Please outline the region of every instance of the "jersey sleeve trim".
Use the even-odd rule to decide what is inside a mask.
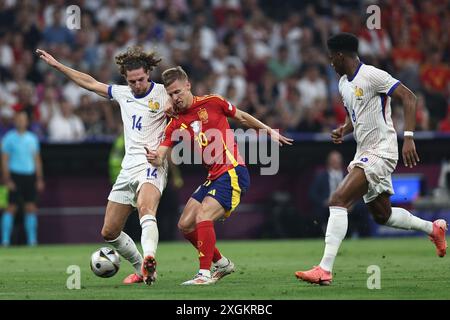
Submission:
[[[113,99],[112,92],[112,85],[109,85],[108,88],[108,95],[110,99]]]
[[[397,81],[389,90],[387,93],[388,96],[391,96],[394,91],[401,83],[400,81]]]

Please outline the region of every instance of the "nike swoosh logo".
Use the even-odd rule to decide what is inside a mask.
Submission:
[[[127,103],[132,102],[135,100],[129,99],[126,100]]]

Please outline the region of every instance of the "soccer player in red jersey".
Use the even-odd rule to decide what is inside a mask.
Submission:
[[[200,270],[194,278],[183,283],[183,285],[206,285],[211,284],[228,274],[234,272],[234,264],[222,255],[216,247],[216,238],[214,226],[214,221],[223,218],[227,218],[240,202],[241,197],[248,189],[250,184],[248,171],[238,151],[238,147],[234,139],[234,134],[229,125],[227,117],[231,117],[250,128],[267,130],[272,139],[280,144],[292,144],[292,139],[287,138],[277,132],[247,113],[238,109],[223,98],[216,95],[194,96],[191,91],[191,85],[185,72],[181,67],[167,69],[162,75],[163,82],[177,115],[171,119],[165,130],[165,136],[157,150],[147,150],[147,159],[153,166],[159,166],[166,158],[169,151],[180,138],[176,137],[185,134],[192,143],[194,150],[201,152],[203,165],[208,169],[208,176],[206,182],[199,186],[188,201],[178,222],[178,227],[182,232],[185,238],[190,241],[199,252]],[[210,269],[214,261],[212,273]]]

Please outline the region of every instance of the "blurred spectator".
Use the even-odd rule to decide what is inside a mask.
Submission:
[[[434,48],[434,50],[429,52],[428,59],[421,69],[420,78],[425,90],[425,94],[426,104],[429,109],[430,117],[430,121],[433,129],[436,129],[438,122],[445,117],[447,108],[447,102],[444,94],[448,84],[450,81],[450,68],[447,64],[442,63],[442,52],[437,49],[439,48]]]
[[[302,132],[329,132],[336,127],[336,123],[335,119],[331,120],[325,118],[325,114],[327,111],[327,103],[325,99],[317,98],[313,101],[313,106],[310,108],[305,108],[304,115],[301,120],[296,129]],[[327,117],[331,116],[331,114],[334,114],[330,109],[327,114]]]
[[[437,48],[432,48],[429,53],[428,58],[422,69],[420,74],[422,83],[427,91],[431,93],[442,93],[446,88],[446,86],[450,80],[450,74],[449,65],[442,63],[442,52]]]
[[[14,61],[14,56],[13,51],[10,45],[9,44],[7,37],[10,34],[3,31],[0,31],[0,66],[10,69],[13,65]]]
[[[214,92],[227,98],[226,93],[227,95],[227,90],[230,86],[234,87],[235,92],[234,93],[234,97],[235,101],[232,102],[239,106],[244,97],[246,90],[247,83],[241,72],[235,64],[229,62],[227,69],[227,73],[218,77],[214,91]]]
[[[48,87],[49,88],[53,88],[56,92],[58,98],[62,97],[61,96],[61,88],[58,82],[54,72],[46,72],[44,75],[43,80],[42,82],[36,85],[35,91],[37,99],[37,103],[40,103],[45,97],[45,93]]]
[[[23,38],[23,44],[25,49],[32,51],[35,49],[42,38],[42,34],[37,24],[37,11],[35,6],[30,6],[23,10],[18,10],[16,19],[15,28],[21,34]]]
[[[389,35],[383,28],[371,30],[367,28],[361,28],[361,31],[359,35],[359,54],[367,61],[372,64],[379,64],[383,65],[386,63],[386,59],[390,56],[392,45]]]
[[[363,62],[387,69],[415,93],[423,92],[425,102],[417,107],[417,130],[437,130],[439,123],[445,116],[450,97],[450,41],[448,35],[450,11],[449,1],[382,1],[378,3],[381,9],[382,29],[369,31],[365,23],[367,2],[350,1],[333,3],[290,1],[285,2],[249,0],[191,0],[147,0],[143,1],[123,0],[78,1],[81,11],[81,29],[74,31],[66,27],[67,0],[50,1],[0,1],[0,88],[0,103],[2,122],[7,126],[9,108],[17,101],[19,84],[30,81],[36,88],[31,101],[41,109],[46,87],[53,87],[59,100],[62,96],[78,110],[83,90],[66,81],[61,75],[47,72],[49,67],[39,62],[33,53],[36,47],[43,46],[51,50],[58,59],[69,66],[91,73],[105,83],[123,81],[114,66],[114,54],[133,44],[138,44],[147,49],[157,49],[163,60],[161,66],[153,71],[156,82],[161,71],[174,65],[182,65],[191,75],[191,79],[197,92],[213,92],[232,96],[233,101],[250,103],[249,108],[281,124],[283,128],[320,131],[328,131],[333,122],[342,123],[345,112],[340,101],[336,99],[339,78],[329,64],[325,42],[329,35],[341,31],[353,32],[360,37],[360,55]],[[309,112],[299,117],[290,118],[291,97],[285,93],[295,77],[302,102],[302,107],[312,108],[316,99],[326,99],[326,110]],[[101,106],[98,111],[105,121],[104,132],[114,132],[113,117]],[[32,127],[45,128],[48,117],[32,119]],[[96,95],[92,95],[92,104],[102,105]],[[247,97],[247,93],[255,90],[259,98]],[[401,121],[400,111],[393,110],[397,117]],[[251,90],[245,89],[251,84],[256,84]],[[230,64],[237,68],[230,72]]]
[[[235,65],[238,69],[242,69],[243,65],[241,59],[236,56],[230,56],[228,47],[222,44],[218,44],[214,51],[213,57],[211,60],[211,65],[212,69],[215,74],[220,75],[226,74],[229,65]]]
[[[417,96],[416,113],[416,130],[419,131],[426,131],[430,129],[429,111],[427,109],[424,95],[422,93],[419,93],[415,96]]]
[[[306,107],[311,108],[313,107],[313,103],[316,98],[327,98],[327,89],[325,81],[320,77],[320,72],[318,66],[314,65],[310,65],[306,67],[305,74],[297,83],[298,90],[303,98],[303,101]]]
[[[247,91],[244,99],[241,104],[240,108],[245,111],[260,119],[264,119],[269,109],[264,105],[262,103],[255,84],[251,83],[247,87]],[[231,122],[234,121],[230,118]]]
[[[210,59],[212,55],[213,51],[217,44],[216,35],[212,29],[206,24],[206,16],[201,13],[195,15],[193,28],[192,33],[193,37],[198,39],[200,46],[200,57],[204,59]]]
[[[248,48],[247,53],[247,59],[245,63],[245,77],[248,82],[258,83],[262,79],[264,74],[266,73],[267,67],[266,59],[262,58],[256,56],[253,46]]]
[[[32,85],[28,83],[18,83],[19,86],[17,90],[17,102],[11,107],[15,112],[19,112],[24,111],[27,115],[30,122],[34,120],[39,121],[40,119],[39,107],[35,104],[34,97],[34,89]]]
[[[280,47],[287,47],[288,62],[297,68],[301,63],[302,59],[300,49],[300,41],[303,35],[309,31],[304,32],[300,27],[300,23],[301,17],[297,12],[291,12],[287,20],[279,23],[275,23],[272,27],[270,38],[269,42],[274,54]]]
[[[278,100],[277,108],[280,112],[285,126],[284,128],[290,130],[295,130],[295,129],[303,119],[305,115],[305,109],[302,98],[299,92],[295,86],[291,86],[291,87],[288,93],[286,93],[286,98]]]
[[[64,44],[73,45],[74,41],[74,37],[70,30],[65,26],[62,13],[60,10],[54,10],[52,14],[52,22],[44,29],[43,34],[43,39],[46,45],[49,46],[53,45]]]
[[[9,108],[7,109],[1,109],[0,112],[0,138],[4,136],[13,126],[13,122],[12,120],[13,116],[13,112],[9,113],[12,110]],[[6,113],[5,110],[8,110]]]
[[[27,79],[27,75],[25,66],[23,64],[19,64],[12,69],[12,79],[11,79],[4,84],[4,86],[7,92],[13,95],[17,95],[18,93],[18,87],[22,84],[29,82]]]
[[[14,3],[9,3],[5,0],[1,0],[0,3],[0,30],[5,30],[9,28],[14,24],[15,18],[15,10]]]
[[[85,138],[89,139],[93,139],[102,137],[106,132],[105,124],[102,118],[102,109],[95,105],[91,99],[89,95],[82,95],[79,109],[80,119],[82,120],[85,131]]]
[[[394,47],[391,53],[392,62],[395,68],[395,72],[397,73],[397,77],[402,83],[413,91],[417,91],[420,87],[419,70],[420,64],[423,59],[423,55],[421,51],[415,46],[411,44],[408,32],[405,30],[400,38],[400,41],[398,45]]]
[[[332,98],[331,107],[335,115],[337,125],[338,124],[343,124],[345,121],[347,114],[347,113],[343,104],[342,99],[340,95],[333,95]]]
[[[120,20],[125,20],[128,22],[132,22],[134,15],[129,13],[131,12],[135,13],[136,10],[129,11],[124,8],[120,5],[118,0],[107,0],[105,4],[101,6],[99,12],[98,10],[97,18],[100,23],[105,25],[110,28],[114,28]]]
[[[258,83],[257,88],[257,92],[258,94],[261,98],[261,102],[266,105],[269,105],[273,103],[280,95],[280,88],[278,83],[276,83],[275,78],[269,73],[265,73],[263,80]]]
[[[268,64],[268,68],[278,81],[283,80],[289,77],[295,73],[296,69],[295,65],[291,63],[288,59],[288,51],[287,46],[283,45],[278,48],[278,55],[270,60]]]
[[[321,128],[320,117],[320,111],[314,108],[305,108],[304,112],[304,116],[302,118],[300,122],[295,129],[296,130],[300,132],[321,132],[322,126]]]
[[[43,126],[47,128],[51,118],[55,115],[60,113],[60,104],[57,91],[54,87],[49,86],[45,88],[44,97],[42,101],[39,106],[40,121]]]
[[[322,126],[322,132],[325,133],[331,133],[331,131],[338,127],[338,123],[337,123],[335,115],[333,111],[329,109],[328,109],[323,112]],[[326,105],[326,101],[324,100],[322,100],[324,104],[325,105]]]
[[[204,81],[205,79],[211,75],[212,71],[211,66],[209,60],[203,59],[199,54],[195,54],[195,50],[191,50],[191,56],[186,67],[186,70],[191,70],[191,74],[192,74],[191,80],[194,82]]]
[[[222,40],[225,34],[229,33],[230,31],[239,29],[243,27],[244,23],[241,13],[239,1],[235,0],[213,0],[212,6],[213,8],[213,15],[215,22],[216,30],[219,40]]]
[[[79,117],[74,114],[73,107],[68,100],[63,100],[60,105],[60,112],[54,113],[49,122],[48,127],[49,140],[53,142],[69,142],[82,141],[85,137],[85,129],[83,123]]]
[[[31,132],[27,131],[28,121],[28,117],[26,112],[21,111],[15,114],[15,129],[8,132],[2,140],[2,165],[3,179],[9,191],[9,203],[7,208],[2,217],[2,246],[9,246],[11,241],[11,236],[14,224],[14,217],[18,210],[18,206],[24,203],[24,224],[27,237],[27,244],[32,246],[37,244],[37,234],[38,222],[36,214],[37,208],[36,204],[37,198],[37,192],[43,191],[44,185],[41,156],[38,137]]]
[[[440,132],[450,133],[450,105],[449,105],[447,110],[447,114],[445,118],[444,119],[440,121],[439,126],[438,128]]]

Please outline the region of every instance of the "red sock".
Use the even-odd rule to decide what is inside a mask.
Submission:
[[[213,221],[209,220],[210,221],[203,221],[197,224],[198,244],[199,257],[200,265],[200,269],[204,269],[208,270],[210,269],[214,253],[215,244],[216,242],[216,238]]]
[[[195,229],[195,230],[189,233],[183,233],[184,238],[188,240],[197,250],[197,245],[198,238],[197,233],[197,229]],[[215,262],[216,262],[222,258],[220,251],[215,247],[212,261]]]

